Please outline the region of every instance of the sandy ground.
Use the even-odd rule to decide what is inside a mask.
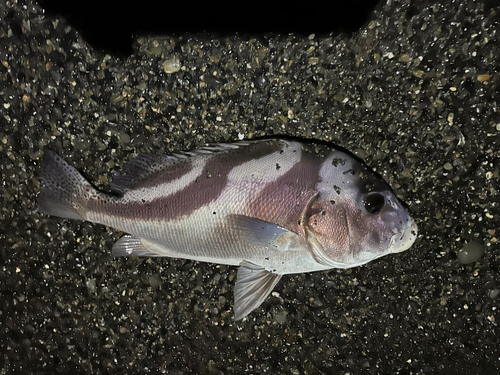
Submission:
[[[150,36],[139,39],[130,58],[119,58],[93,49],[65,19],[45,16],[41,8],[29,1],[22,6],[14,1],[0,5],[0,220],[0,337],[0,374],[129,374],[164,373],[239,374],[243,373],[294,374],[500,374],[499,327],[500,211],[499,207],[500,129],[500,7],[489,1],[442,2],[433,5],[428,2],[389,1],[377,7],[369,24],[353,34],[213,37],[209,35]],[[85,174],[98,187],[107,190],[112,174],[139,152],[167,153],[193,149],[208,142],[225,142],[279,135],[328,141],[352,151],[385,178],[409,208],[421,231],[416,244],[407,252],[386,257],[354,269],[285,276],[267,301],[243,321],[234,323],[232,305],[236,268],[170,259],[115,259],[109,252],[119,233],[102,226],[45,216],[36,212],[44,146],[55,150]],[[470,264],[458,263],[457,253],[470,241],[476,241],[485,254]]]

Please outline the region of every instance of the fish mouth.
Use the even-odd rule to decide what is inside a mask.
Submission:
[[[397,253],[402,252],[408,249],[412,246],[416,239],[418,234],[418,228],[416,224],[413,219],[409,219],[411,220],[409,224],[402,233],[399,233],[391,237],[390,243],[391,253]]]

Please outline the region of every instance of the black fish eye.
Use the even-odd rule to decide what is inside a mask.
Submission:
[[[377,192],[372,192],[367,195],[364,200],[364,204],[365,208],[368,212],[372,214],[376,214],[380,213],[383,208],[385,204],[385,199],[383,195]]]

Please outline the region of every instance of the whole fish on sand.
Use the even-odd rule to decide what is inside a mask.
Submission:
[[[343,152],[307,143],[276,139],[212,145],[194,151],[165,156],[143,154],[125,164],[122,174],[116,175],[111,184],[113,194],[106,194],[97,190],[74,168],[52,151],[46,150],[44,158],[43,186],[38,199],[38,211],[51,215],[100,223],[127,233],[114,244],[112,251],[117,256],[172,257],[239,266],[235,288],[234,314],[237,321],[261,305],[283,275],[289,274],[358,266],[385,255],[404,251],[411,247],[417,236],[417,226],[386,183],[353,157]]]

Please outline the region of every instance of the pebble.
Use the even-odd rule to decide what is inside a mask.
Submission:
[[[462,248],[458,251],[457,255],[459,263],[464,264],[469,264],[477,261],[483,256],[484,252],[484,248],[482,244],[476,241],[472,241],[468,243]]]

